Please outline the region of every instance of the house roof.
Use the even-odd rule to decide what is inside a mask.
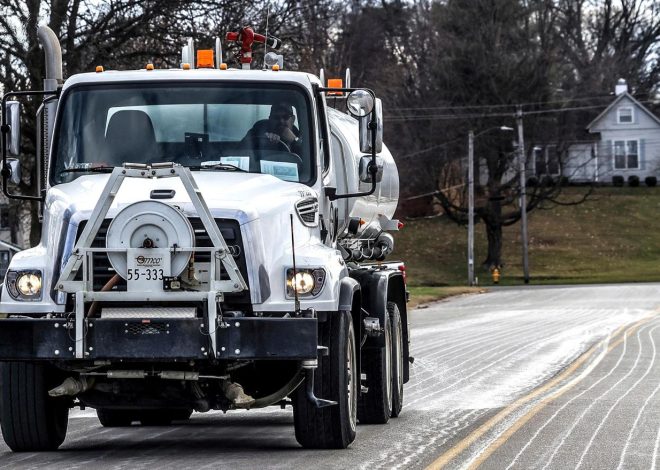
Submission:
[[[615,100],[602,112],[593,120],[588,124],[587,129],[589,130],[599,121],[613,109],[623,98],[627,98],[631,100],[633,104],[643,111],[656,122],[660,125],[660,119],[632,96],[628,92],[624,92],[617,96]]]

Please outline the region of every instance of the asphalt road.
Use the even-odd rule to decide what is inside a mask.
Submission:
[[[400,417],[383,426],[359,426],[356,442],[345,451],[305,451],[294,440],[291,409],[197,414],[188,423],[170,427],[101,428],[93,411],[74,411],[70,417],[68,437],[58,453],[12,454],[0,443],[0,466],[16,468],[260,468],[440,468],[645,469],[660,469],[660,360],[656,360],[660,346],[660,284],[500,289],[487,294],[452,299],[411,313],[414,362],[411,381],[405,388],[405,409]]]

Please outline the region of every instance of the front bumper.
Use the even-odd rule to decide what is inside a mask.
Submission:
[[[300,360],[317,358],[317,318],[231,318],[224,323],[209,334],[204,319],[87,319],[84,324],[83,347],[85,360],[162,361],[217,359],[226,360]],[[72,321],[60,319],[46,319],[11,318],[0,320],[0,361],[29,360],[75,360],[75,327]],[[215,335],[217,350],[214,354],[210,334]]]

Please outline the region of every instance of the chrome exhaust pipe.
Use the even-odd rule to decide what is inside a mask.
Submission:
[[[44,81],[44,90],[49,91],[55,91],[63,83],[62,60],[62,55],[59,40],[51,28],[46,25],[40,25],[37,32],[39,41],[44,49],[45,57],[46,73]]]

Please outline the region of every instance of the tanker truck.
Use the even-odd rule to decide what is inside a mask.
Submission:
[[[2,180],[5,196],[38,204],[42,221],[41,243],[14,256],[5,277],[0,301],[1,425],[4,441],[14,451],[47,451],[59,448],[65,437],[71,408],[93,408],[102,426],[167,425],[197,412],[257,409],[270,406],[292,407],[296,440],[305,448],[347,448],[355,438],[357,423],[384,423],[400,414],[410,365],[407,301],[404,263],[385,260],[395,246],[391,233],[402,226],[394,217],[399,192],[396,162],[382,141],[382,104],[371,89],[351,88],[349,72],[341,83],[311,74],[284,70],[283,57],[274,51],[280,42],[245,28],[226,36],[240,45],[240,68],[229,68],[222,60],[222,42],[216,38],[215,48],[195,51],[192,39],[182,48],[180,68],[159,69],[150,64],[133,71],[96,70],[63,79],[60,45],[54,33],[44,25],[37,32],[45,54],[44,90],[7,92],[2,99]],[[36,156],[38,195],[18,194],[14,183],[21,182],[20,136],[22,101],[38,99]],[[253,45],[264,42],[272,48],[259,69],[251,69]],[[289,131],[273,132],[273,120],[285,124]]]

